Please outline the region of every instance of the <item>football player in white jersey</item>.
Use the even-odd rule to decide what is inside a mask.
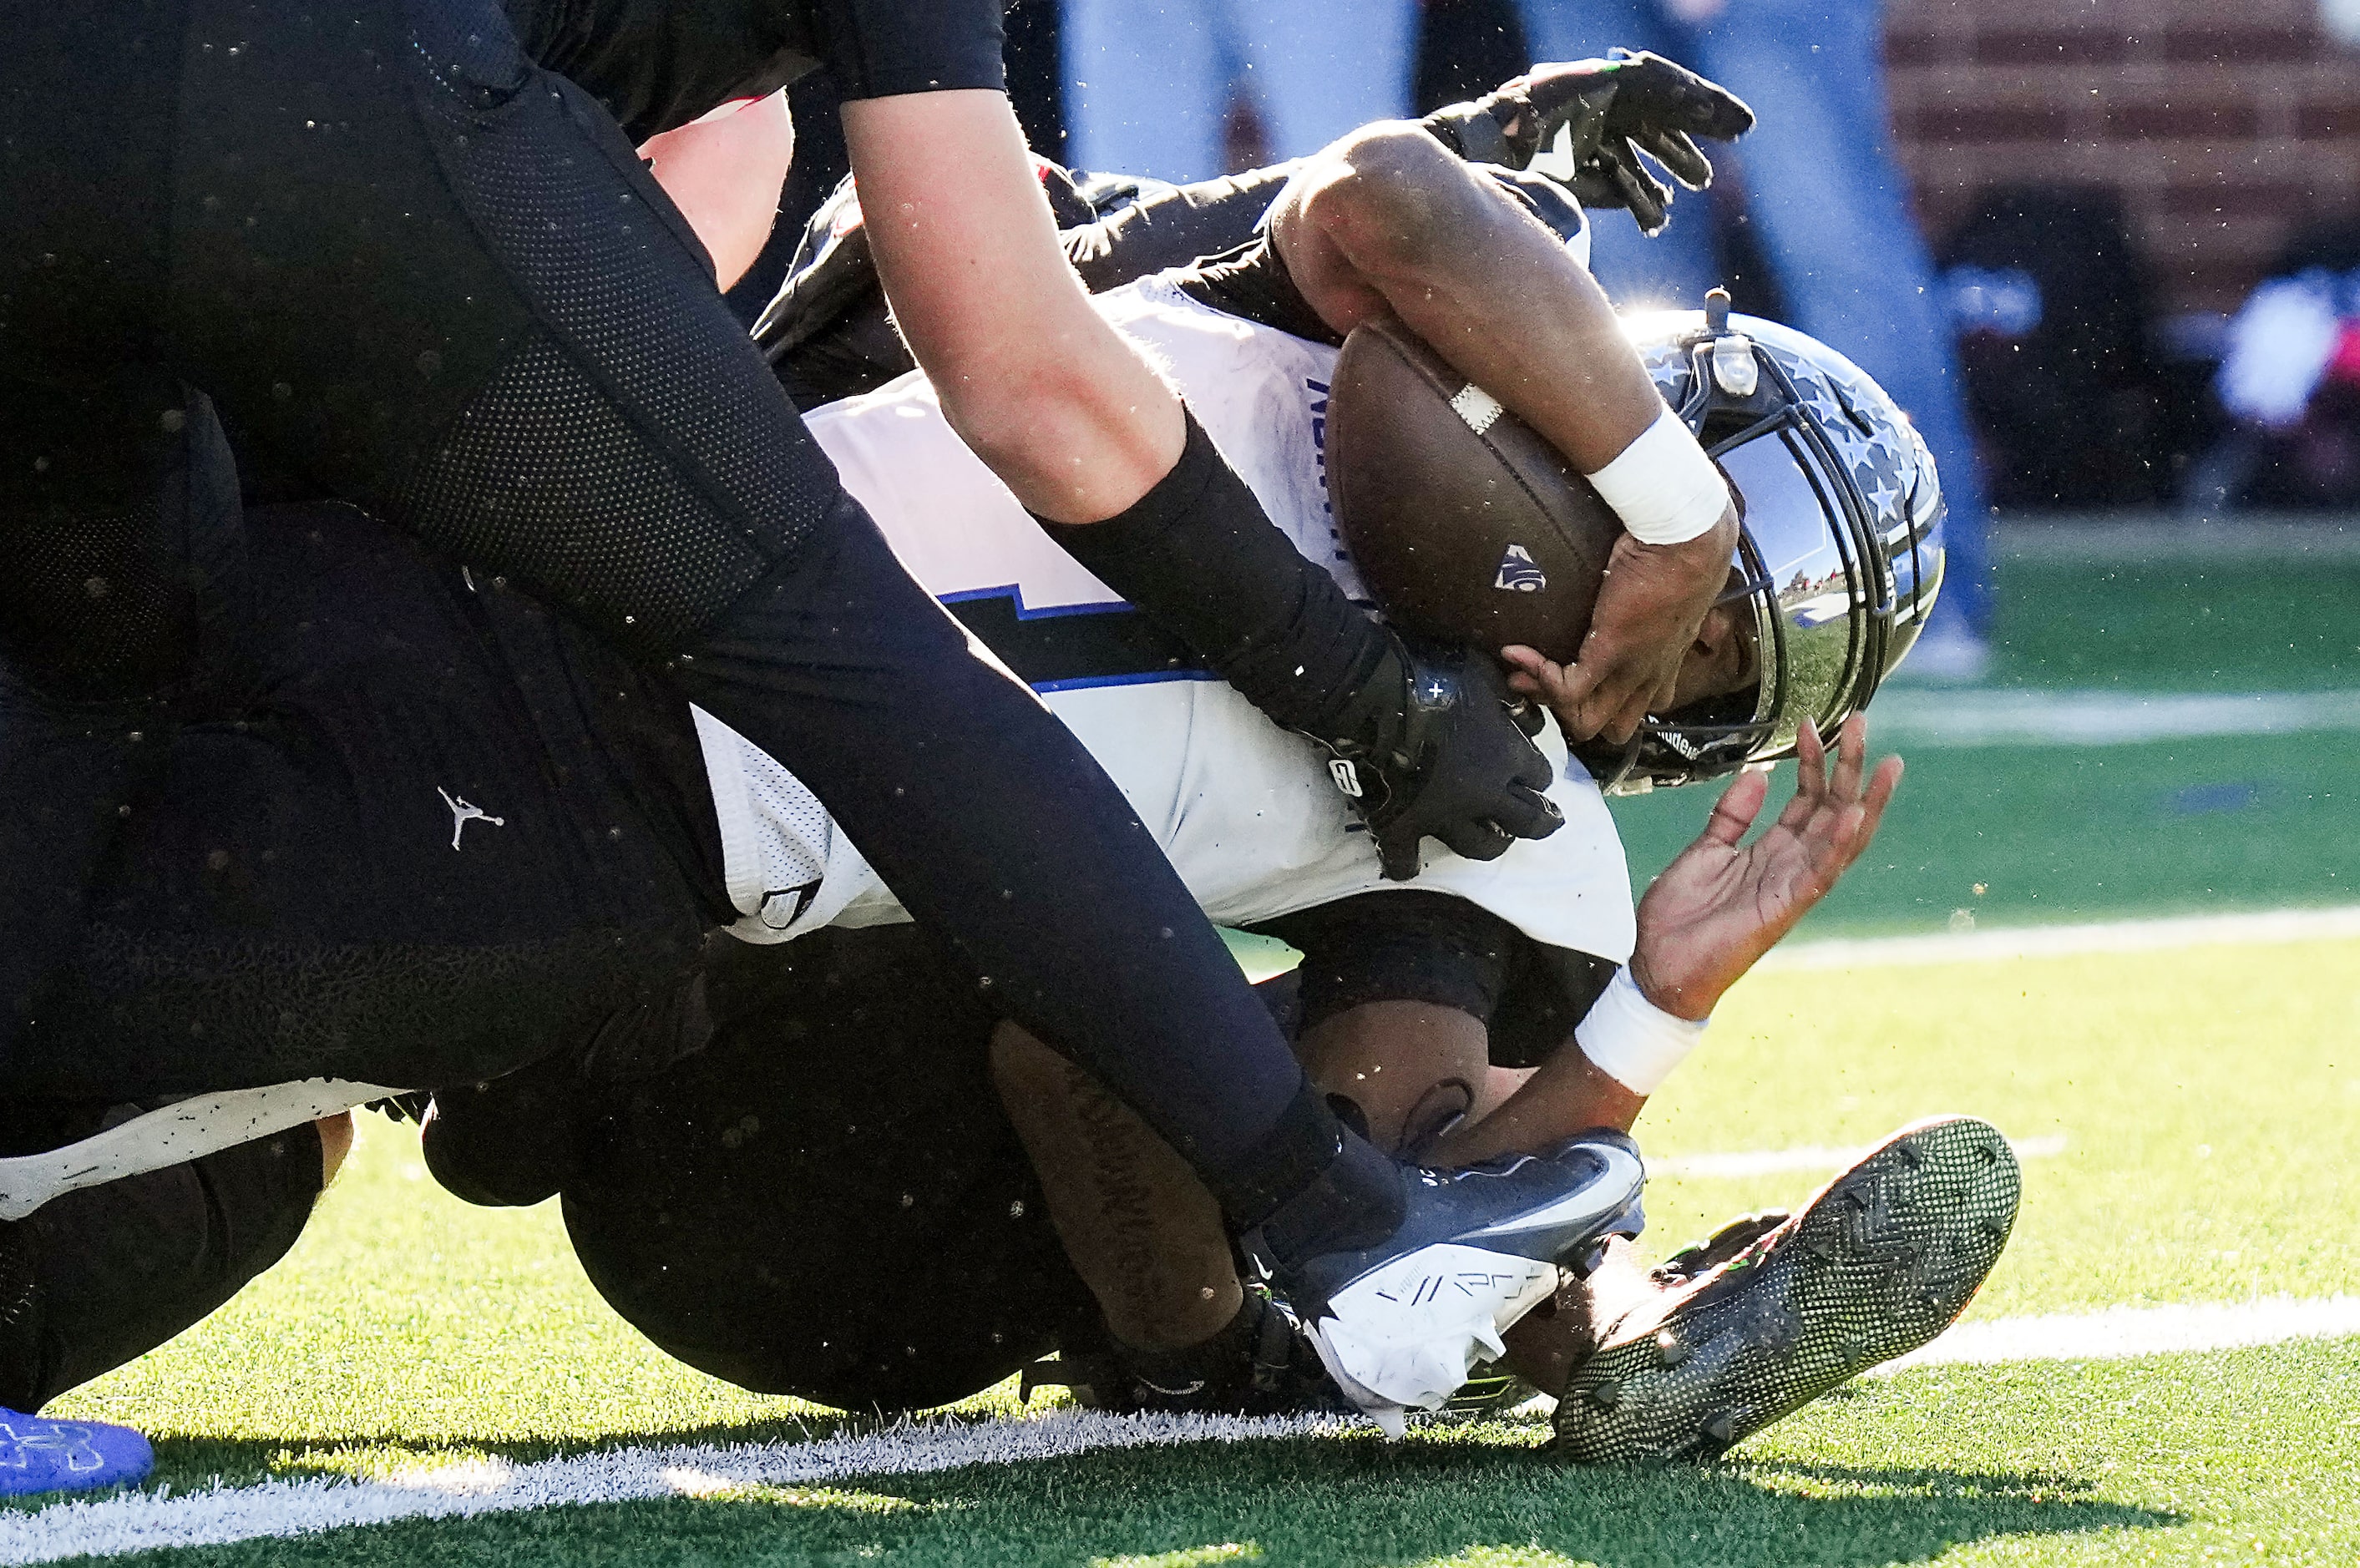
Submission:
[[[1627,870],[1600,794],[1543,720],[1564,832],[1480,862],[1428,848],[1413,894],[1396,884],[1322,752],[1276,727],[1048,540],[951,430],[927,382],[916,375],[810,415],[813,430],[912,572],[1046,700],[1113,775],[1209,914],[1236,925],[1264,923],[1364,897],[1414,914],[1413,898],[1465,907],[1455,918],[1485,922],[1478,941],[1530,947],[1538,970],[1604,975],[1628,955],[1633,939]],[[1554,310],[1564,320],[1553,361],[1536,364],[1524,397],[1589,407],[1596,361],[1628,354],[1611,312],[1557,236],[1418,131],[1398,128],[1338,147],[1320,200],[1255,254],[1182,278],[1153,278],[1100,298],[1101,308],[1158,355],[1209,433],[1297,549],[1355,587],[1328,511],[1323,438],[1333,345],[1218,308],[1207,299],[1290,288],[1289,262],[1315,256],[1330,267],[1327,293],[1423,287],[1416,270],[1358,272],[1318,249],[1341,225],[1371,219],[1397,177],[1456,185],[1448,201],[1425,200],[1430,221],[1487,226],[1502,249],[1495,301],[1478,267],[1471,287],[1500,323],[1513,306]],[[697,716],[738,934],[754,942],[791,942],[825,928],[858,929],[903,919],[890,894],[789,773],[708,716]],[[1439,1355],[1400,1357],[1380,1344],[1321,1346],[1370,1405],[1389,1410],[1438,1402],[1464,1379],[1467,1344],[1497,1338],[1496,1308],[1474,1299]],[[673,1298],[699,1270],[638,1253],[592,1273],[629,1314],[690,1358],[761,1383],[710,1329],[686,1328],[641,1299],[649,1288]],[[654,1195],[662,1163],[650,1151],[591,1163],[634,1178],[622,1208],[676,1209],[676,1199]],[[826,1345],[845,1335],[796,1332],[736,1313],[765,1344]],[[694,1324],[725,1314],[726,1291],[695,1289],[683,1307]],[[1209,1298],[1217,1332],[1240,1310],[1235,1274]],[[697,1223],[655,1228],[675,1237],[744,1236],[747,1225]],[[1552,1145],[1607,1119],[1585,1114],[1535,1134]],[[510,1126],[487,1140],[506,1160],[538,1144]],[[459,1189],[486,1193],[499,1184],[463,1171],[455,1157],[438,1160]],[[1470,690],[1500,691],[1497,664],[1466,659]],[[1582,1014],[1552,977],[1540,985],[1568,1027]],[[777,1265],[748,1257],[727,1266],[740,1279],[778,1278]],[[562,1158],[525,1181],[538,1191],[576,1166]],[[782,1105],[742,1115],[774,1127],[792,1118]],[[595,1199],[570,1190],[568,1212],[586,1216]],[[447,1150],[464,1112],[438,1117]],[[1350,323],[1328,318],[1307,327],[1326,338]],[[624,1214],[619,1234],[643,1237],[650,1227]],[[1518,262],[1538,267],[1537,280],[1512,281]],[[739,1190],[727,1181],[698,1183],[709,1197]],[[1600,1215],[1601,1225],[1636,1225],[1636,1214]],[[904,1180],[909,1161],[888,1159],[881,1167]],[[1653,1014],[1634,992],[1632,1018]],[[809,1075],[791,1076],[800,1104]]]
[[[1043,697],[1111,773],[1214,920],[1241,926],[1382,886],[1384,866],[1320,750],[1269,721],[1050,540],[952,430],[928,382],[914,373],[875,393],[819,408],[806,420],[849,489],[872,512],[903,564]],[[1190,293],[1190,279],[1156,276],[1097,297],[1102,311],[1153,353],[1283,532],[1360,601],[1369,598],[1337,539],[1328,503],[1323,441],[1334,348],[1218,309]],[[698,714],[742,936],[778,941],[829,925],[861,926],[901,917],[890,891],[790,774],[706,715]],[[1598,789],[1567,754],[1552,724],[1541,741],[1557,776],[1548,793],[1568,825],[1547,839],[1513,844],[1498,861],[1470,861],[1428,840],[1416,887],[1464,895],[1548,944],[1622,958],[1631,942],[1626,868]]]
[[[1284,1314],[1244,1289],[1209,1201],[1172,1153],[1100,1088],[963,995],[923,953],[881,932],[836,932],[766,965],[739,954],[710,975],[716,1034],[705,1052],[627,1083],[586,1087],[576,1067],[439,1099],[429,1158],[451,1186],[483,1202],[535,1202],[561,1190],[575,1246],[600,1290],[659,1344],[717,1376],[840,1405],[914,1408],[967,1395],[1055,1343],[1059,1377],[1117,1407],[1244,1410],[1299,1408],[1323,1386]],[[1555,787],[1568,831],[1481,865],[1432,858],[1416,889],[1387,889],[1371,854],[1293,746],[1146,635],[1102,587],[1044,548],[945,439],[924,383],[911,378],[817,411],[814,429],[915,571],[1043,693],[1117,776],[1210,910],[1290,938],[1306,951],[1295,1021],[1315,1083],[1349,1105],[1380,1144],[1456,1163],[1631,1119],[1697,1030],[1662,1014],[1627,977],[1590,1007],[1631,939],[1612,831],[1579,767]],[[1269,245],[1242,259],[1118,289],[1101,304],[1153,348],[1283,528],[1349,584],[1354,578],[1328,526],[1321,436],[1333,348],[1208,306],[1207,299],[1285,297],[1291,264],[1340,226],[1449,222],[1428,143],[1402,130],[1368,133],[1300,173]],[[1896,764],[1869,774],[1855,718],[1830,777],[1805,723],[1803,789],[1766,839],[1739,850],[1763,789],[1741,780],[1703,840],[1650,893],[1655,949],[1632,965],[1693,1019],[1816,899],[1864,844],[1898,776]],[[856,858],[810,827],[789,784],[753,758],[746,814],[769,884],[734,875],[746,936],[868,925],[891,909]],[[1599,1325],[1656,1331],[1671,1303],[1642,1286],[1524,1335],[1524,1364],[1558,1388]],[[1731,614],[1719,612],[1692,651],[1674,711],[1762,683]],[[1680,1283],[1715,1278],[1790,1235],[1767,1221],[1726,1233],[1675,1271]],[[1766,1405],[1742,1420],[1672,1413],[1647,1439],[1721,1447],[1783,1412]],[[894,1160],[890,1190],[859,1174],[850,1151],[880,1140],[934,1152],[923,1177]],[[730,776],[731,737],[705,724],[717,790]],[[1771,1380],[1758,1370],[1743,1388],[1705,1387],[1688,1400],[1725,1404]],[[1534,659],[1535,687],[1557,700],[1562,670]],[[1943,1223],[1972,1224],[1981,1211],[1928,1203]],[[779,1086],[826,1082],[823,1104]],[[1419,1402],[1448,1393],[1463,1361]],[[1919,1141],[1965,1136],[1949,1122]],[[989,1038],[996,1078],[977,1065]]]

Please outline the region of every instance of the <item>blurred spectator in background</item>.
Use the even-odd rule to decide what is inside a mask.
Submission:
[[[1418,0],[1065,0],[1061,26],[1065,67],[1065,161],[1076,167],[1187,182],[1230,172],[1227,148],[1230,106],[1241,100],[1257,120],[1267,157],[1278,159],[1306,155],[1364,122],[1406,114]]]
[[[1760,122],[1732,160],[1742,166],[1747,227],[1790,322],[1851,355],[1909,411],[1937,458],[1950,506],[1948,575],[1936,617],[1902,673],[1918,679],[1978,680],[1987,664],[1990,613],[1986,505],[1946,318],[1891,144],[1883,74],[1881,0],[1523,0],[1524,30],[1536,59],[1566,60],[1603,55],[1609,48],[1652,49],[1721,82],[1752,104]],[[1714,192],[1688,199],[1658,237],[1644,238],[1623,212],[1602,213],[1595,227],[1593,270],[1620,304],[1695,308],[1725,271],[1716,251],[1715,225],[1700,209]]]
[[[1538,57],[1529,48],[1516,0],[1421,0],[1419,34],[1411,80],[1411,113],[1421,115],[1454,103],[1473,100],[1524,71]]]
[[[2117,192],[2101,188],[2016,187],[1991,191],[1940,245],[1941,293],[1956,332],[1969,403],[1994,505],[2034,509],[2148,505],[2163,500],[2175,484],[2165,387],[2148,340],[2152,294]]]
[[[2187,500],[2197,510],[2227,509],[2242,504],[2269,506],[2348,506],[2360,503],[2360,224],[2347,220],[2315,223],[2299,232],[2229,323],[2215,391],[2234,426],[2192,475]]]

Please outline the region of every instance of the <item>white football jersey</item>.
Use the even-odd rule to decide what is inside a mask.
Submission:
[[[914,372],[871,394],[823,407],[806,417],[814,436],[915,579],[999,647],[1119,785],[1212,920],[1241,926],[1360,893],[1407,887],[1459,894],[1545,943],[1624,960],[1633,942],[1633,911],[1623,854],[1600,792],[1549,724],[1540,744],[1557,774],[1550,792],[1567,822],[1546,841],[1520,841],[1493,862],[1468,861],[1426,840],[1423,875],[1412,884],[1384,881],[1372,839],[1331,777],[1322,748],[1277,726],[1229,687],[1183,659],[1122,599],[1057,547],[949,427],[929,382]],[[1150,351],[1277,526],[1356,599],[1367,597],[1332,526],[1324,466],[1325,416],[1335,350],[1208,308],[1157,278],[1097,297],[1100,311]],[[695,716],[713,788],[738,935],[753,942],[781,942],[825,925],[859,926],[907,920],[890,889],[791,772],[702,710]]]

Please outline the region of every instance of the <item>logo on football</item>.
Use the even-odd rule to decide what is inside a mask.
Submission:
[[[1355,327],[1335,365],[1327,431],[1327,470],[1338,530],[1365,586],[1393,625],[1446,643],[1490,648],[1524,643],[1565,661],[1579,648],[1612,549],[1624,531],[1621,520],[1562,455],[1525,422],[1477,393],[1433,350],[1389,318]]]
[[[1547,588],[1547,577],[1523,544],[1510,543],[1500,561],[1493,586],[1496,590],[1522,593],[1535,593]]]

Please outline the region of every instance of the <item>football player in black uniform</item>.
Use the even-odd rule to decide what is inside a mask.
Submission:
[[[311,877],[401,878],[366,833],[300,850],[258,838],[199,852],[221,883],[126,924],[95,885],[148,829],[126,814],[189,756],[178,744],[240,709],[238,478],[222,421],[246,452],[558,604],[797,768],[825,798],[923,915],[1042,1037],[1076,1054],[1188,1153],[1239,1225],[1263,1224],[1289,1270],[1401,1234],[1424,1200],[1326,1111],[1185,894],[1091,762],[903,579],[714,299],[710,264],[631,144],[827,56],[845,93],[853,159],[885,212],[879,254],[911,338],[954,385],[998,387],[966,408],[963,428],[1039,513],[1272,713],[1386,779],[1381,829],[1488,853],[1549,828],[1535,757],[1486,703],[1412,715],[1415,660],[1302,562],[1274,573],[1267,519],[1148,371],[1094,321],[1063,268],[1000,87],[997,7],[987,0],[737,9],[694,4],[495,6],[486,0],[358,0],[293,15],[216,0],[21,9],[0,26],[0,519],[17,563],[0,596],[10,715],[0,774],[23,809],[0,855],[0,1076],[12,1096],[100,1101],[325,1073],[401,1083],[496,1073],[529,1056],[513,996],[531,990],[590,1015],[630,997],[680,929],[638,898],[647,844],[578,854],[571,878],[457,918],[430,943],[357,897],[312,907]],[[1652,688],[1714,589],[1710,545],[1663,553],[1658,620],[1596,659],[1611,695]],[[158,981],[175,1005],[96,1027],[106,992]],[[273,907],[320,916],[300,941],[271,930]]]
[[[288,670],[302,672],[305,703],[315,715],[348,704],[346,740],[355,740],[388,713],[382,691],[347,656],[355,649],[336,638],[306,639],[316,623],[303,615],[315,589],[361,601],[404,577],[401,569],[372,573],[399,557],[325,546],[311,562],[282,550],[258,583],[246,574],[231,470],[207,401],[171,385],[151,453],[126,447],[121,424],[109,425],[121,387],[80,385],[51,349],[82,312],[113,308],[158,356],[151,383],[168,369],[202,370],[217,376],[234,412],[263,432],[257,445],[325,473],[315,484],[358,485],[361,494],[431,533],[468,546],[486,567],[515,565],[542,590],[579,590],[565,595],[595,620],[617,628],[602,571],[636,571],[599,553],[631,555],[628,539],[580,532],[611,497],[590,495],[585,479],[613,479],[629,469],[650,423],[663,424],[665,408],[626,408],[625,430],[604,430],[602,452],[574,452],[561,445],[594,423],[597,398],[615,393],[614,376],[629,404],[632,387],[661,403],[663,365],[637,365],[654,378],[632,382],[630,363],[606,363],[602,354],[631,358],[650,346],[598,337],[629,328],[633,311],[670,286],[639,288],[630,266],[597,279],[597,251],[554,259],[528,223],[522,234],[503,202],[551,210],[542,229],[562,234],[566,180],[596,185],[612,176],[562,152],[586,131],[597,145],[597,116],[562,84],[525,68],[494,20],[475,16],[475,29],[453,30],[449,15],[423,6],[410,17],[411,50],[396,49],[399,73],[421,68],[427,81],[385,81],[385,54],[360,48],[366,81],[353,90],[377,93],[376,116],[363,126],[398,130],[401,149],[427,144],[460,196],[457,209],[444,189],[420,200],[438,219],[418,228],[458,277],[483,275],[492,303],[460,296],[460,305],[491,312],[485,337],[426,328],[439,348],[419,354],[412,369],[431,383],[425,394],[388,397],[377,382],[375,442],[355,448],[339,433],[355,400],[339,389],[371,370],[368,359],[329,366],[284,317],[289,292],[322,283],[299,267],[308,225],[320,217],[303,198],[351,158],[378,158],[332,143],[350,120],[309,117],[301,127],[287,120],[297,100],[334,114],[338,66],[352,66],[352,39],[315,30],[229,43],[209,9],[156,7],[115,20],[124,53],[151,62],[184,48],[195,60],[188,95],[197,107],[167,105],[125,129],[118,147],[99,147],[70,89],[107,42],[68,21],[52,28],[32,26],[28,58],[54,71],[54,80],[9,82],[9,108],[27,132],[15,174],[27,188],[20,216],[37,238],[71,219],[94,218],[53,291],[23,287],[16,296],[31,301],[11,365],[63,392],[48,408],[71,408],[74,419],[35,418],[17,432],[43,450],[29,468],[38,477],[19,518],[38,518],[55,552],[18,583],[27,640],[16,647],[24,734],[16,736],[19,779],[49,787],[51,804],[69,806],[42,823],[47,838],[14,863],[12,874],[48,897],[47,945],[21,953],[26,977],[20,993],[37,993],[42,1005],[42,1036],[12,1052],[11,1069],[33,1095],[11,1145],[25,1149],[90,1116],[126,1089],[185,1089],[334,1067],[374,1078],[470,1076],[553,1025],[567,1029],[566,1007],[585,1020],[647,986],[647,976],[678,968],[694,920],[679,900],[652,895],[649,865],[677,844],[665,844],[663,828],[619,812],[587,845],[527,842],[512,833],[519,864],[539,861],[543,874],[505,884],[497,899],[465,891],[447,872],[413,879],[413,866],[397,866],[398,855],[338,877],[331,869],[354,844],[416,817],[410,800],[344,800],[332,833],[290,833],[290,822],[251,820],[246,833],[222,833],[202,811],[147,812],[152,800],[290,800],[305,792],[300,767],[277,774],[266,724],[255,724],[240,702]],[[1281,1192],[1328,1170],[1303,1208],[1303,1222],[1264,1227],[1281,1270],[1316,1258],[1336,1235],[1366,1246],[1377,1233],[1354,1214],[1400,1209],[1400,1180],[1353,1154],[1345,1167],[1332,1167],[1334,1150],[1358,1149],[1307,1089],[1295,1089],[1284,1120],[1243,1134],[1257,1153],[1241,1167],[1224,1161],[1238,1142],[1234,1121],[1225,1131],[1179,1135],[1200,1166],[1226,1165],[1242,1184],[1231,1194],[1240,1214],[1265,1214]],[[847,583],[841,570],[814,603],[784,610],[781,592],[755,594],[763,639],[719,637],[704,646],[704,660],[685,652],[670,669],[726,712],[751,714],[728,691],[805,703],[819,697],[829,723],[842,716],[843,691],[814,691],[761,674],[781,663],[781,645],[821,636],[832,659],[845,657],[844,632],[892,621],[897,580],[889,570]],[[1496,792],[1491,797],[1428,795],[1426,788],[1450,769],[1427,768],[1422,774],[1393,767],[1402,738],[1375,749],[1343,740],[1355,760],[1389,782],[1388,822],[1380,830],[1406,833],[1410,847],[1422,828],[1459,838],[1453,811],[1478,811],[1487,826],[1467,844],[1477,855],[1505,845],[1498,823],[1515,815]],[[158,150],[176,135],[187,136],[203,156],[188,156],[183,169],[205,169],[201,193],[184,193],[199,215],[231,206],[237,227],[182,256],[166,245],[153,209],[128,207],[126,215],[88,213],[98,174],[170,198]],[[1125,1085],[1127,1094],[1152,1102],[1177,1083],[1190,1083],[1184,1116],[1208,1120],[1270,1086],[1234,1061],[1147,1063],[1147,1078]],[[88,920],[77,949],[69,920],[57,920],[59,887],[71,887],[71,874],[111,855],[163,869],[168,887],[136,892],[120,881],[91,892],[81,913]],[[660,508],[683,509],[690,534],[713,522],[709,508],[736,485],[733,500],[750,508],[766,474],[708,474],[701,486],[680,494],[646,474],[632,480]],[[1337,600],[1300,562],[1266,577],[1295,585],[1278,640],[1306,633],[1306,618],[1332,620]],[[1431,716],[1414,747],[1418,763],[1482,753],[1466,735],[1497,721],[1484,717],[1483,706],[1435,724]],[[566,474],[563,462],[519,485],[514,463],[532,463],[534,419],[566,414],[567,431],[543,431],[563,461],[581,460],[588,474]],[[438,619],[396,590],[369,634],[404,640]],[[991,978],[1018,1011],[1054,1006],[1054,996],[1028,982],[1029,959]],[[1371,716],[1382,730],[1385,681],[1407,682],[1406,668],[1369,679],[1358,655],[1355,723]],[[286,941],[286,927],[270,931],[295,890],[345,884],[328,906],[305,895],[303,939]],[[299,382],[270,382],[271,402],[299,404],[273,410],[244,399],[255,359],[279,365]],[[471,820],[508,827],[466,799],[437,789],[455,847]],[[418,953],[418,928],[405,921],[421,891],[442,913],[475,910],[432,931],[430,951]],[[393,698],[395,707],[467,707],[467,692],[426,678],[412,698]],[[922,721],[923,743],[939,759],[971,763],[983,750]],[[116,702],[94,722],[61,718],[54,706],[60,690]],[[79,624],[56,591],[58,577],[95,562],[115,571],[93,571],[78,583],[90,619]],[[1324,626],[1316,638],[1325,650],[1368,644],[1356,612],[1349,623]],[[421,193],[402,184],[398,157],[370,189],[370,201],[409,201]],[[926,671],[934,691],[957,686],[964,654],[934,648],[941,657]],[[246,356],[250,342],[224,345],[219,332],[225,318],[261,330],[265,353]],[[481,358],[488,392],[461,365],[455,382],[439,382],[444,352]],[[713,452],[713,432],[672,430],[671,457]],[[588,746],[561,776],[592,779],[617,766]],[[440,280],[410,271],[421,309],[410,326],[432,319]],[[889,797],[901,800],[943,781],[894,773]],[[1137,918],[1155,898],[1142,898],[1155,880],[1126,879],[1126,912]],[[1216,650],[1216,659],[1275,656],[1272,638]],[[393,403],[464,408],[455,427],[432,430],[432,416]],[[359,273],[325,304],[344,304],[367,321],[369,304],[357,297]],[[1198,633],[1222,637],[1218,610],[1175,616]],[[624,209],[639,202],[663,217],[663,203],[629,188],[633,169],[621,168]],[[113,485],[123,505],[100,529],[93,498]],[[1167,1017],[1192,1017],[1192,1038],[1220,1034],[1204,1009],[1189,1006]],[[989,719],[991,690],[953,703],[965,706],[967,724]],[[356,265],[379,255],[388,232],[355,235]],[[387,16],[354,16],[354,37],[365,41],[385,30]],[[158,325],[138,314],[156,304],[141,289],[170,280]],[[1065,828],[1062,844],[1073,844],[1074,800],[1043,812]],[[524,309],[508,337],[493,331],[504,301]],[[1075,948],[1054,938],[1054,924],[1036,924],[1037,953]],[[561,539],[577,553],[554,564],[532,550]],[[524,628],[526,641],[570,637],[544,622]],[[661,705],[661,691],[626,691],[617,701],[639,695],[639,711]],[[501,490],[498,517],[479,517],[485,489]],[[173,679],[172,702],[148,702],[158,679]],[[79,448],[70,448],[68,422],[82,422],[93,436]],[[784,745],[781,749],[826,777],[828,764],[810,762],[810,751]],[[507,177],[532,183],[552,176],[557,188],[519,193]],[[967,960],[989,960],[991,938],[966,943]],[[167,517],[142,497],[142,486],[158,480]],[[654,637],[682,633],[682,603]],[[724,575],[744,567],[738,557],[705,561]],[[864,844],[893,844],[871,825],[860,829]],[[47,1104],[85,1105],[60,1123]],[[1243,1038],[1273,1038],[1254,1013]],[[269,644],[269,627],[293,627],[293,640]],[[833,567],[860,555],[857,547],[836,549]],[[213,234],[213,217],[193,218],[192,234]],[[123,277],[108,280],[106,263],[127,258]],[[25,1399],[55,1377],[30,1375]],[[383,354],[399,335],[370,341],[370,353]],[[758,714],[741,719],[759,734],[771,734]],[[526,708],[563,693],[524,693]],[[80,797],[94,797],[94,812],[70,809]],[[989,877],[979,866],[957,867],[960,877]],[[1126,1047],[1133,1067],[1155,1052]],[[923,873],[896,886],[923,893]],[[1212,468],[1191,480],[1221,488]],[[276,158],[275,177],[258,176],[257,165]],[[148,1040],[168,1040],[175,1051],[147,1051]],[[632,229],[643,217],[626,212],[617,229]],[[1090,1026],[1082,1038],[1109,1038],[1109,1028]],[[837,757],[867,779],[866,762]],[[333,513],[320,517],[328,531],[344,525]],[[1550,1178],[1535,1186],[1531,1203],[1541,1203]],[[583,389],[583,376],[596,383],[603,369],[610,384]],[[82,1028],[104,1010],[106,1029]],[[1122,1063],[1097,1063],[1121,1081]],[[594,321],[588,294],[607,314]],[[1502,765],[1532,779],[1523,761]],[[638,615],[620,615],[622,627],[639,626]],[[1421,1221],[1436,1239],[1450,1231]],[[261,295],[267,279],[279,287],[273,298]],[[1528,828],[1546,828],[1541,818],[1523,818]],[[1158,1007],[1171,1007],[1173,990],[1164,990]],[[1127,983],[1135,967],[1112,968]],[[801,450],[788,430],[787,455]],[[1098,985],[1098,1005],[1107,1007],[1105,985]],[[548,1009],[552,994],[567,1006]]]

